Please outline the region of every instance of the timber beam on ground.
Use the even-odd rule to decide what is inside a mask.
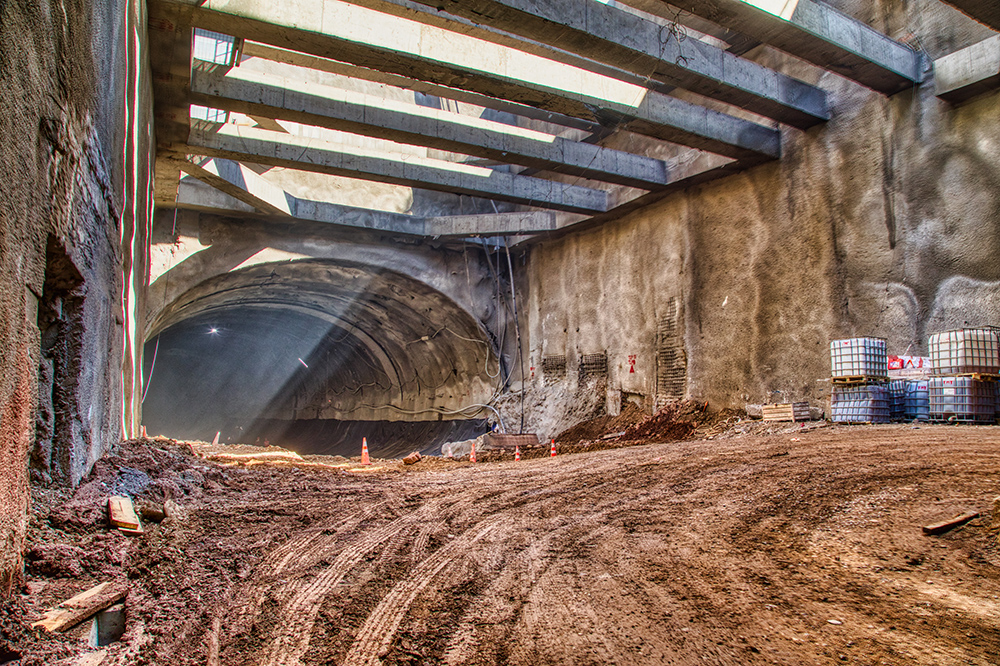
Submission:
[[[887,95],[892,95],[922,82],[924,65],[921,55],[911,48],[893,40],[854,18],[841,13],[824,3],[813,0],[798,0],[791,12],[780,16],[761,9],[753,3],[737,0],[621,0],[627,4],[647,12],[671,19],[675,17],[677,8],[736,31]]]
[[[698,40],[679,40],[668,28],[596,0],[350,0],[354,4],[448,29],[449,25],[442,12],[530,40],[519,45],[524,50],[531,51],[534,44],[548,45],[590,59],[568,63],[603,75],[616,77],[616,70],[636,75],[625,79],[635,83],[635,77],[690,91],[805,130],[830,118],[827,97],[823,90]],[[596,68],[598,62],[616,69]],[[413,5],[425,5],[423,11],[413,9]],[[490,40],[492,32],[477,37]],[[547,52],[539,52],[545,57],[559,57]]]
[[[608,192],[531,177],[514,175],[486,168],[411,156],[404,158],[371,154],[333,145],[314,147],[317,141],[253,128],[224,125],[213,131],[196,127],[190,132],[189,145],[175,151],[178,155],[193,154],[325,174],[473,196],[518,204],[582,214],[595,214],[609,210]]]
[[[947,4],[951,5],[977,21],[986,25],[994,30],[1000,31],[1000,4],[995,0],[942,0]]]
[[[249,115],[289,121],[403,143],[465,154],[491,160],[648,190],[661,189],[668,184],[667,168],[663,161],[521,129],[412,105],[379,106],[387,104],[368,95],[327,88],[320,95],[294,90],[292,81],[252,74],[254,80],[248,81],[220,72],[205,72],[195,69],[191,82],[192,101],[206,106]]]
[[[592,122],[739,159],[780,156],[780,133],[775,129],[618,81],[604,80],[603,88],[610,89],[617,85],[616,101],[592,94],[557,88],[559,81],[541,83],[520,78],[533,73],[517,69],[505,58],[493,70],[489,73],[463,62],[470,54],[448,52],[451,63],[440,59],[444,45],[422,39],[409,43],[410,52],[396,46],[396,35],[373,29],[363,33],[337,34],[353,21],[370,19],[371,11],[331,0],[300,0],[294,17],[273,2],[228,3],[223,0],[204,0],[191,16],[194,26],[259,42],[347,62],[351,64],[509,100]],[[157,5],[187,4],[195,0],[158,0]],[[368,12],[356,17],[350,12]]]
[[[196,161],[170,159],[176,166],[204,185],[198,186],[189,179],[182,181],[177,201],[171,205],[181,209],[215,213],[223,212],[244,215],[250,212],[240,207],[239,202],[257,209],[252,217],[288,223],[308,222],[354,229],[362,229],[396,235],[435,238],[458,238],[516,236],[547,232],[579,220],[580,216],[548,211],[507,212],[490,214],[422,217],[303,199],[291,195],[242,164],[228,160],[214,159]],[[203,189],[205,185],[216,189],[232,199],[211,197]]]

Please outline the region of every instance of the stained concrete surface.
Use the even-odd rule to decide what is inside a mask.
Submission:
[[[531,366],[538,367],[546,356],[565,355],[570,367],[562,386],[572,392],[581,355],[607,351],[609,405],[620,392],[641,394],[650,406],[657,395],[657,325],[673,295],[682,298],[688,394],[719,407],[803,399],[823,406],[829,395],[829,340],[857,335],[887,336],[891,353],[924,353],[928,333],[969,324],[1000,323],[1000,159],[1000,104],[994,92],[957,109],[934,97],[933,83],[888,98],[762,47],[747,55],[822,85],[831,92],[833,120],[808,132],[783,131],[783,160],[679,194],[603,227],[532,246],[525,289]],[[932,58],[983,39],[985,28],[940,3],[921,0],[907,3],[830,3],[894,37],[922,45]],[[528,383],[531,396],[543,395],[544,377],[538,375]],[[544,430],[548,423],[540,416],[536,426]]]
[[[7,594],[20,575],[27,505],[29,447],[34,439],[40,356],[39,312],[62,311],[60,297],[46,301],[46,281],[62,270],[47,259],[47,248],[55,243],[81,279],[76,311],[57,334],[80,360],[54,402],[62,413],[55,413],[54,455],[38,467],[41,479],[76,484],[100,455],[120,440],[125,402],[131,403],[131,392],[121,389],[134,383],[129,360],[123,375],[124,305],[123,273],[132,271],[132,253],[121,244],[145,228],[144,163],[128,163],[122,152],[127,133],[138,141],[138,155],[148,155],[148,135],[135,129],[149,127],[149,90],[143,85],[128,90],[126,60],[136,61],[126,34],[126,14],[134,12],[130,27],[143,12],[141,2],[66,0],[49,3],[0,3],[0,137],[0,333],[0,412],[2,416],[0,451],[0,596]],[[125,125],[126,104],[139,111],[131,127]],[[126,189],[141,193],[127,202],[123,197]],[[134,269],[144,271],[141,259]]]

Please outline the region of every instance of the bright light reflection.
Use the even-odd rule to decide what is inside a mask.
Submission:
[[[547,88],[575,93],[631,108],[637,107],[645,97],[646,88],[605,77],[567,65],[461,34],[380,13],[374,10],[340,2],[327,2],[321,17],[296,17],[299,29],[320,32],[353,42],[412,54],[443,63],[460,63],[462,67],[539,85]],[[225,11],[225,0],[209,0],[207,7],[219,6]]]
[[[798,4],[799,0],[740,0],[769,13],[787,20],[791,20]]]

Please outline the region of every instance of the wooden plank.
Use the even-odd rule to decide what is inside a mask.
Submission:
[[[541,445],[536,434],[521,434],[515,435],[496,433],[489,433],[484,438],[485,449],[493,448],[512,451],[518,446],[525,448],[537,447]]]
[[[922,528],[924,533],[930,535],[940,534],[948,531],[980,516],[979,512],[969,511],[949,520],[925,526]]]
[[[133,505],[131,498],[124,496],[113,496],[108,499],[109,519],[111,525],[128,534],[139,534],[143,533],[142,527]]]
[[[102,610],[124,599],[128,591],[124,584],[105,582],[75,596],[52,609],[46,611],[45,618],[32,624],[33,628],[41,627],[51,632],[60,632],[72,627]]]

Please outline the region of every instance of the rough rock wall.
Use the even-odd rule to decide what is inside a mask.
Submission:
[[[28,460],[32,457],[35,480],[75,484],[105,450],[120,441],[123,418],[123,266],[130,271],[133,262],[123,254],[122,239],[145,234],[145,199],[137,204],[141,219],[137,226],[131,208],[136,183],[128,174],[145,171],[146,156],[137,170],[127,154],[126,136],[139,135],[138,155],[148,155],[148,136],[129,129],[125,119],[129,83],[137,61],[127,33],[144,24],[144,5],[130,1],[53,0],[34,3],[0,2],[0,256],[0,506],[0,597],[19,581],[28,498]],[[148,126],[148,113],[131,116],[144,128]]]
[[[722,407],[776,400],[808,399],[820,404],[829,394],[829,341],[842,336],[873,335],[888,337],[891,352],[924,352],[928,333],[965,324],[1000,323],[1000,95],[990,94],[956,109],[933,96],[933,80],[888,99],[851,82],[762,47],[748,56],[826,88],[831,93],[833,120],[807,132],[785,129],[782,160],[682,193],[602,227],[539,244],[531,249],[528,283],[531,365],[540,369],[546,357],[567,356],[564,390],[574,391],[583,354],[608,353],[608,408],[613,411],[625,398],[653,407],[656,396],[674,390],[680,373],[684,393]],[[938,1],[831,3],[893,37],[920,45],[932,59],[989,37],[991,32]],[[529,386],[537,393],[546,384],[544,373],[536,373]],[[551,426],[542,416],[533,425],[542,431]]]

